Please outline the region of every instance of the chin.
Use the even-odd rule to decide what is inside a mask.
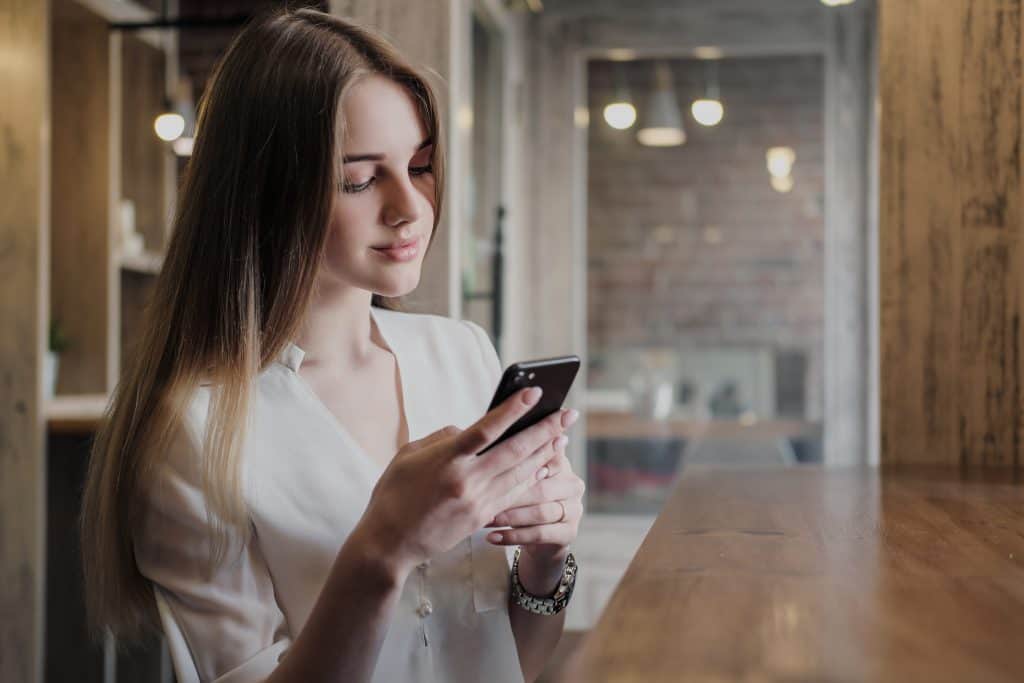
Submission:
[[[418,270],[414,277],[398,278],[388,278],[387,281],[381,282],[371,290],[384,297],[391,298],[398,298],[412,293],[418,286],[420,278]]]

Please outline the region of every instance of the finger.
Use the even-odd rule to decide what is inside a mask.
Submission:
[[[461,454],[474,454],[478,453],[496,440],[539,401],[542,390],[538,387],[529,387],[518,392],[487,413],[476,422],[461,433],[456,443],[457,452]]]
[[[498,514],[494,519],[495,526],[522,527],[543,524],[559,523],[569,518],[569,501],[550,501],[537,504],[512,508]]]
[[[548,471],[547,478],[552,478],[566,471],[572,471],[571,463],[565,453],[565,448],[561,448],[544,466],[548,467]]]
[[[515,507],[538,504],[558,500],[568,500],[581,499],[585,488],[581,479],[574,474],[563,473],[560,477],[547,478],[525,488],[515,496],[510,496],[502,507],[498,508],[499,512]]]
[[[459,428],[453,425],[448,425],[417,440],[406,444],[403,450],[408,448],[417,449],[423,448],[435,443],[458,436],[462,432]]]
[[[537,485],[539,480],[547,479],[548,475],[545,465],[559,449],[564,448],[564,442],[568,442],[568,437],[563,434],[544,443],[528,458],[492,478],[488,488],[488,494],[500,504],[499,510],[510,506],[514,502],[518,500],[527,488]]]
[[[513,472],[541,448],[563,434],[564,430],[561,426],[562,411],[556,411],[547,417],[501,443],[482,457],[477,459],[473,466],[481,478],[492,479]],[[512,477],[514,481],[521,481],[521,478]],[[540,464],[530,468],[534,470],[538,469]],[[548,458],[552,456],[554,452],[548,452]]]
[[[526,461],[521,464],[518,472],[506,472],[499,478],[492,479],[488,484],[483,495],[483,499],[490,502],[489,506],[492,522],[484,526],[493,526],[493,516],[498,513],[508,508],[520,505],[518,501],[522,496],[525,490],[537,484],[547,477],[547,468],[543,466],[557,447],[557,439],[555,443],[550,442],[543,445]]]
[[[528,545],[532,544],[569,545],[575,540],[577,532],[571,523],[562,522],[555,524],[544,524],[492,532],[487,535],[487,540],[496,545]]]

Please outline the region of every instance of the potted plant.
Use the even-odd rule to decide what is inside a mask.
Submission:
[[[59,361],[59,354],[68,348],[69,340],[59,320],[54,319],[50,321],[48,348],[44,365],[44,390],[46,399],[52,398],[55,394]]]

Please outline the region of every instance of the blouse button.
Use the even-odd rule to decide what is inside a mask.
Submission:
[[[429,565],[429,561],[424,561],[417,565],[417,568],[421,570],[425,570],[427,569]]]
[[[432,613],[432,606],[429,600],[423,600],[417,609],[418,615],[422,618],[424,618]]]

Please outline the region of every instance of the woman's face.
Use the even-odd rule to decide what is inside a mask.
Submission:
[[[435,181],[431,164],[433,148],[412,96],[404,87],[383,76],[371,75],[356,83],[342,102],[341,113],[345,118],[344,157],[329,223],[323,277],[340,284],[356,287],[389,297],[405,295],[418,286],[423,256],[433,228]],[[416,240],[411,251],[383,251],[389,246]]]

